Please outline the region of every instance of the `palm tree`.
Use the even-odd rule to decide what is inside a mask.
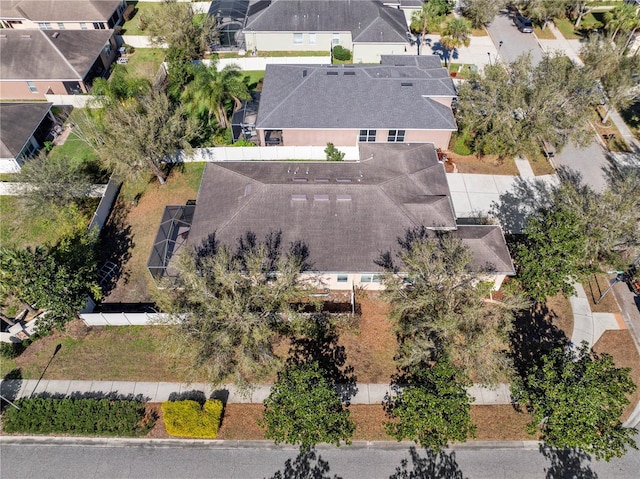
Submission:
[[[410,30],[414,33],[418,33],[421,35],[418,43],[418,55],[420,52],[421,46],[425,44],[426,34],[432,31],[437,30],[444,16],[436,3],[426,2],[422,4],[421,9],[414,12],[411,19]]]
[[[461,18],[453,18],[447,22],[442,34],[440,41],[445,49],[445,65],[448,65],[448,60],[451,50],[463,46],[468,46],[470,42],[471,28],[471,24],[467,19]]]
[[[629,4],[624,4],[611,11],[605,13],[605,28],[608,30],[613,30],[612,36],[612,40],[615,41],[615,38],[620,30],[627,31],[631,30],[633,32],[638,26],[640,15],[640,11],[636,6]]]
[[[209,66],[199,65],[195,67],[193,80],[185,87],[182,98],[187,111],[198,116],[207,116],[207,126],[211,126],[213,116],[219,128],[228,128],[230,124],[228,116],[229,104],[232,100],[236,109],[242,106],[242,100],[250,100],[250,93],[240,74],[239,68],[234,65],[227,66],[219,72],[214,63]]]

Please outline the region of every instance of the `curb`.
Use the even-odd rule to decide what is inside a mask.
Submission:
[[[184,447],[210,449],[241,449],[252,448],[257,449],[298,451],[299,447],[291,445],[276,445],[272,441],[262,440],[219,440],[189,439],[157,439],[135,438],[77,437],[61,436],[0,436],[0,445],[33,445],[48,446],[52,445],[63,446],[98,447],[128,447],[151,448],[177,448]],[[512,441],[470,441],[463,443],[457,443],[445,448],[446,450],[467,449],[513,449],[534,450],[538,449],[542,442],[529,440],[516,440]],[[398,450],[416,446],[415,442],[407,441],[398,442],[392,441],[353,441],[351,445],[344,445],[340,448],[362,449]],[[320,444],[315,447],[320,450],[337,449],[335,445],[325,444]]]

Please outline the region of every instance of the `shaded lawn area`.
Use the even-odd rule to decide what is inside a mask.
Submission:
[[[147,20],[151,18],[156,10],[163,7],[161,3],[145,2],[131,1],[127,1],[127,5],[134,5],[136,9],[135,15],[128,22],[124,22],[121,34],[124,35],[146,35],[145,31],[141,30],[139,25],[139,21],[142,16],[146,17]]]
[[[172,171],[166,184],[161,186],[155,179],[151,181],[138,201],[134,202],[119,199],[105,227],[118,229],[129,228],[132,247],[128,252],[130,256],[126,264],[122,265],[123,274],[119,279],[115,287],[102,302],[107,303],[143,303],[152,301],[151,293],[156,286],[147,268],[147,263],[164,210],[166,205],[183,205],[188,200],[196,199],[201,177],[206,163],[184,163],[182,169],[177,168]],[[121,224],[113,224],[119,220]],[[109,259],[107,254],[104,259]]]
[[[159,69],[161,64],[164,60],[166,55],[166,50],[159,48],[136,48],[133,54],[127,55],[128,63],[118,66],[124,68],[129,74],[139,77],[143,77],[153,81]]]
[[[566,39],[579,39],[583,37],[577,33],[574,27],[574,23],[568,19],[563,18],[561,19],[554,19],[554,23],[558,29]]]
[[[609,275],[603,274],[598,274],[589,276],[589,281],[583,284],[592,312],[597,312],[620,313],[620,309],[617,303],[614,295],[612,291],[609,291],[605,297],[597,304],[594,302],[598,300],[611,284]],[[614,278],[611,275],[611,280]]]
[[[0,196],[0,244],[4,247],[11,247],[22,248],[45,244],[55,244],[75,223],[71,218],[57,217],[53,213],[49,216],[36,214],[29,210],[24,203],[22,198],[17,196]],[[99,200],[97,197],[86,200],[81,212],[80,221],[88,226]]]

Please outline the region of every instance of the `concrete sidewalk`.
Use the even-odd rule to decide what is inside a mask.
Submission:
[[[193,396],[215,397],[229,403],[261,404],[270,394],[270,385],[260,386],[245,395],[232,385],[223,385],[217,388],[205,383],[130,382],[122,381],[89,381],[43,380],[38,384],[37,380],[0,380],[0,390],[2,395],[10,400],[27,397],[44,393],[68,396],[77,396],[93,393],[99,396],[112,394],[135,397],[148,402],[161,402],[180,397]],[[511,400],[508,384],[499,384],[494,390],[476,385],[468,389],[469,394],[475,399],[473,404],[480,405],[510,404]],[[388,384],[358,384],[356,393],[351,399],[351,404],[381,404],[390,388]]]

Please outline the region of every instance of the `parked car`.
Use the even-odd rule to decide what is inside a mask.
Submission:
[[[525,17],[520,13],[516,13],[514,16],[514,23],[520,32],[525,33],[533,33],[533,24],[531,20]]]

